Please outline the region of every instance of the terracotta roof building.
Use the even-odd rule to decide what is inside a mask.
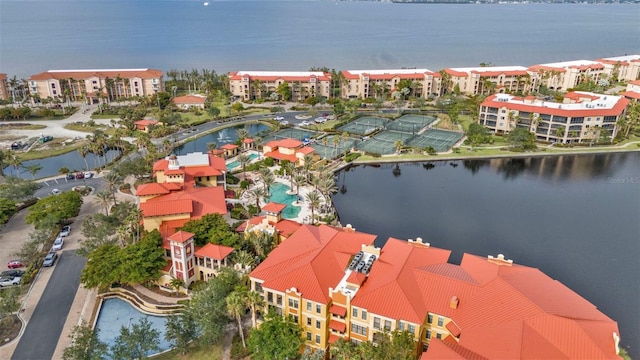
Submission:
[[[149,132],[151,127],[159,124],[159,121],[155,120],[144,119],[134,122],[135,127],[136,125],[136,130],[141,131],[147,133]]]
[[[51,70],[34,75],[29,78],[29,90],[31,94],[38,94],[40,98],[63,98],[66,91],[70,93],[71,101],[78,101],[82,96],[90,103],[96,103],[100,101],[110,102],[120,98],[135,96],[151,96],[158,92],[164,91],[163,71],[151,69],[97,69],[95,70]]]
[[[263,145],[263,155],[274,159],[278,161],[284,160],[288,160],[295,164],[302,166],[304,162],[304,156],[310,154],[314,154],[314,149],[309,146],[303,146],[301,141],[290,138],[279,140],[273,140]]]
[[[496,93],[511,93],[518,92],[527,93],[533,90],[537,89],[537,82],[533,72],[530,72],[526,67],[518,66],[488,66],[484,67],[446,68],[441,72],[443,77],[442,81],[443,93],[452,93],[457,89],[462,93],[468,95],[484,95]]]
[[[171,100],[178,108],[188,110],[186,109],[195,108],[204,109],[205,107],[206,97],[202,95],[192,94],[187,95],[175,97]]]
[[[283,84],[287,84],[291,91],[291,99],[280,99],[286,101],[301,101],[309,97],[323,97],[327,98],[331,97],[330,87],[331,75],[328,73],[317,71],[238,71],[228,73],[230,86],[230,90],[233,95],[244,100],[251,100],[261,98],[266,98],[271,94],[277,94],[277,88]]]
[[[604,65],[604,72],[611,80],[626,81],[632,81],[640,79],[640,54],[636,54],[632,55],[628,55],[596,59],[596,61]]]
[[[479,117],[479,123],[487,127],[496,133],[508,133],[517,127],[523,127],[535,134],[537,140],[564,143],[579,143],[595,141],[605,137],[611,139],[615,137],[618,131],[617,121],[624,116],[629,100],[619,96],[598,94],[585,92],[572,92],[566,94],[562,103],[537,99],[533,96],[519,97],[506,94],[499,94],[488,96],[480,106]]]
[[[620,96],[621,95],[628,99],[636,101],[640,101],[640,80],[633,80],[635,81],[631,81],[627,84],[626,91],[620,93]]]
[[[419,239],[406,241],[390,238],[381,249],[373,247],[374,235],[357,232],[353,228],[338,229],[323,225],[319,227],[304,225],[276,248],[250,275],[252,289],[262,294],[268,307],[292,318],[302,326],[307,346],[325,350],[340,338],[354,342],[375,341],[386,332],[407,331],[414,336],[416,355],[423,353],[422,359],[514,359],[518,358],[617,359],[619,332],[616,322],[604,315],[593,305],[565,286],[534,268],[516,264],[500,255],[486,258],[465,254],[460,265],[448,264],[450,251],[433,247]]]
[[[353,99],[356,98],[363,99],[371,97],[375,98],[388,96],[395,91],[400,91],[398,84],[403,80],[407,80],[413,82],[413,86],[410,96],[425,98],[432,96],[440,95],[441,77],[439,73],[426,69],[386,69],[382,70],[346,70],[341,72],[346,81],[342,82],[341,93],[341,97]]]
[[[570,61],[533,65],[527,69],[531,72],[536,73],[540,80],[540,85],[545,85],[549,90],[563,91],[567,91],[584,81],[588,80],[592,80],[596,82],[602,78],[605,73],[605,67],[601,62],[588,60],[576,60]]]
[[[9,88],[7,78],[7,74],[3,73],[0,73],[0,100],[8,100],[10,99]]]

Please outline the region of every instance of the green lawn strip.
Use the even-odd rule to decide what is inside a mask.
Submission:
[[[22,161],[26,161],[30,160],[41,159],[52,157],[67,153],[72,151],[76,151],[81,145],[82,147],[82,142],[77,142],[61,147],[51,148],[39,150],[33,150],[28,152],[22,153],[17,154]]]
[[[11,124],[4,124],[0,126],[1,131],[2,130],[36,130],[43,129],[47,127],[46,125],[28,124],[13,124],[9,123]]]
[[[115,128],[101,125],[95,126],[90,126],[85,123],[71,123],[64,126],[65,129],[89,133],[93,133],[97,130],[100,130],[110,135],[115,134]]]

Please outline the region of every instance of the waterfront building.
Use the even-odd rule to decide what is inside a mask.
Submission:
[[[0,100],[8,100],[10,99],[8,82],[7,79],[7,74],[3,73],[0,73]]]
[[[196,152],[178,156],[173,154],[154,163],[153,172],[156,182],[139,185],[136,191],[136,195],[139,199],[139,206],[142,213],[143,226],[146,231],[159,230],[164,239],[176,232],[178,228],[190,220],[199,218],[210,213],[227,214],[225,197],[226,165],[224,159],[200,152]]]
[[[615,57],[601,58],[596,60],[604,66],[604,73],[612,80],[623,81],[627,82],[640,79],[640,54],[633,55],[628,55]]]
[[[411,92],[408,96],[423,98],[427,98],[439,95],[441,90],[441,77],[439,73],[426,69],[388,69],[384,70],[346,70],[341,72],[345,80],[341,85],[341,97],[347,99],[355,99],[376,98],[381,97],[386,98],[394,92],[399,91],[398,84],[402,81],[409,81],[411,85]]]
[[[285,138],[287,139],[273,140],[263,145],[262,151],[264,156],[272,158],[277,161],[288,160],[294,164],[301,166],[304,164],[304,156],[309,155],[314,153],[314,149],[309,146],[304,146],[303,142],[292,138]]]
[[[285,240],[295,232],[302,225],[294,221],[282,218],[282,211],[286,208],[285,204],[271,202],[263,206],[261,210],[265,213],[261,216],[255,216],[247,220],[237,227],[235,231],[245,233],[260,232],[268,234],[274,237],[276,243],[280,243]]]
[[[287,101],[302,101],[309,97],[330,97],[331,74],[325,72],[317,71],[238,71],[229,73],[229,78],[230,90],[233,96],[243,100],[266,99],[272,96],[279,96],[278,89],[282,84],[287,84],[291,93],[291,99],[280,99]]]
[[[636,101],[640,101],[640,80],[633,80],[635,81],[631,81],[627,84],[626,91],[625,91],[619,94],[627,98]]]
[[[606,136],[609,140],[615,138],[618,131],[617,121],[624,116],[629,100],[619,96],[598,94],[586,92],[571,92],[566,94],[562,103],[551,101],[541,100],[533,96],[521,97],[505,94],[497,94],[487,97],[480,106],[478,122],[498,134],[504,134],[508,133],[517,127],[523,127],[535,134],[537,140],[569,144],[595,141]]]
[[[486,95],[496,93],[526,93],[537,90],[539,84],[534,73],[529,71],[526,67],[520,66],[484,66],[480,67],[454,68],[447,68],[441,71],[442,77],[442,81],[443,93],[451,93],[458,92],[469,96],[480,95]]]
[[[433,247],[420,239],[406,241],[390,238],[381,249],[373,246],[376,236],[356,231],[352,227],[338,228],[327,226],[303,225],[273,251],[250,273],[251,289],[263,295],[267,307],[284,316],[288,316],[302,326],[306,347],[326,350],[340,338],[353,342],[374,341],[396,330],[409,332],[414,338],[416,355],[423,354],[421,359],[460,358],[566,358],[617,359],[619,336],[618,325],[585,299],[537,269],[517,264],[501,255],[481,257],[464,253],[460,266],[448,263],[450,251]]]
[[[607,77],[605,70],[605,66],[600,62],[588,60],[575,60],[570,61],[542,64],[531,66],[528,70],[533,73],[536,73],[540,80],[540,85],[545,85],[549,90],[564,91],[568,91],[584,81],[591,80],[597,83],[602,78]]]
[[[188,95],[174,97],[171,101],[179,108],[184,110],[188,110],[192,108],[197,108],[203,110],[205,107],[206,97],[202,95],[194,94],[190,94]]]
[[[86,70],[50,70],[31,76],[28,81],[29,91],[32,95],[36,95],[41,99],[63,99],[67,101],[85,101],[89,103],[110,102],[125,98],[151,96],[158,92],[164,91],[163,71],[146,68],[144,69],[108,69]]]

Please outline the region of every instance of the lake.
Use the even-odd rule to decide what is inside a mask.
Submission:
[[[100,166],[104,165],[105,159],[108,164],[121,154],[121,150],[108,150],[104,157],[98,157],[89,152],[83,159],[76,150],[48,158],[24,161],[21,168],[16,169],[12,166],[8,166],[3,169],[4,174],[8,176],[15,176],[26,179],[32,179],[33,176],[36,179],[60,175],[59,170],[63,167],[68,168],[71,172],[75,172],[91,170]],[[41,165],[41,169],[37,171],[34,175],[25,170],[24,166],[34,165],[35,164]]]
[[[381,247],[389,236],[404,239],[421,237],[433,246],[452,250],[450,262],[458,264],[464,252],[482,256],[502,254],[516,263],[538,268],[551,277],[558,280],[597,306],[601,311],[618,322],[624,347],[631,347],[630,354],[638,356],[640,333],[640,284],[638,280],[640,247],[640,152],[621,154],[562,156],[518,159],[499,159],[400,164],[396,170],[394,164],[356,166],[337,174],[339,192],[332,198],[343,225],[352,224],[357,230],[378,235],[376,245]]]
[[[270,129],[267,125],[256,123],[252,124],[240,125],[222,129],[190,141],[175,148],[173,152],[177,155],[183,155],[194,152],[208,152],[208,143],[216,143],[217,148],[219,148],[225,144],[235,143],[238,139],[237,130],[242,128],[247,130],[251,137],[269,130]]]

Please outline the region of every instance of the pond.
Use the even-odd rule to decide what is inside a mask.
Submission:
[[[237,130],[243,128],[247,130],[250,136],[254,136],[261,133],[264,134],[271,128],[263,124],[257,124],[247,124],[226,128],[216,131],[194,140],[188,142],[174,149],[174,153],[177,155],[184,155],[188,153],[199,152],[207,152],[208,150],[207,144],[212,143],[216,143],[218,148],[225,144],[234,143],[238,140]]]

